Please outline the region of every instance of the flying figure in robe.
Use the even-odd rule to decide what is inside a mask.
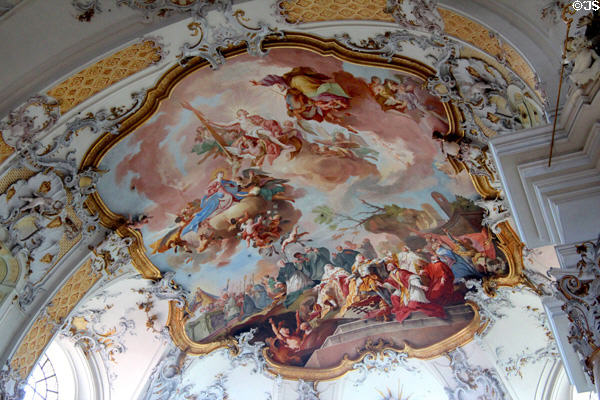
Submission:
[[[265,76],[261,81],[251,81],[253,85],[268,86],[275,86],[285,91],[285,100],[289,115],[294,116],[299,120],[314,120],[318,122],[325,120],[334,123],[341,122],[335,113],[346,109],[350,106],[350,97],[338,83],[328,76],[317,72],[311,68],[302,66],[294,68],[289,72],[281,76],[272,74]]]
[[[197,232],[198,228],[202,222],[206,221],[210,217],[218,214],[228,209],[233,203],[242,199],[247,193],[239,190],[238,183],[224,179],[224,173],[219,171],[215,180],[208,186],[206,195],[201,199],[200,210],[196,212],[192,219],[182,230],[181,235],[182,236],[190,232]]]

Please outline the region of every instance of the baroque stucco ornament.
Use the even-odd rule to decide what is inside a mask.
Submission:
[[[380,349],[374,348],[375,351],[368,354],[358,363],[353,365],[354,370],[359,371],[359,375],[355,380],[353,385],[357,386],[361,385],[368,377],[370,373],[375,371],[381,374],[387,374],[396,369],[401,368],[410,371],[419,371],[408,362],[408,354],[404,352],[400,352],[390,349],[385,349],[382,345]]]
[[[458,105],[466,119],[461,126],[466,136],[472,140],[471,145],[452,154],[456,171],[465,170],[470,172],[474,183],[483,189],[485,199],[479,204],[487,210],[486,223],[496,233],[508,228],[503,224],[509,216],[497,184],[497,176],[494,165],[486,156],[484,148],[489,136],[519,127],[524,124],[517,118],[516,109],[505,105],[519,102],[509,89],[509,81],[486,62],[475,59],[461,57],[459,48],[440,36],[425,36],[421,33],[414,34],[407,30],[376,37],[373,41],[381,44],[355,43],[347,36],[338,36],[338,41],[350,49],[378,56],[388,61],[403,49],[403,45],[416,45],[422,48],[432,45],[439,46],[429,57],[434,65],[442,67],[445,63],[454,63],[445,76],[440,74],[429,83],[433,93]],[[240,47],[248,43],[255,55],[263,53],[262,45],[275,46],[274,30],[262,24],[251,24],[243,20],[243,15],[232,10],[231,3],[222,2],[222,17],[227,25],[233,25],[239,28],[226,32],[208,24],[203,12],[197,15],[189,27],[197,42],[183,46],[181,61],[189,66],[187,57],[199,56],[209,61],[214,68],[225,61],[224,49],[229,45]],[[62,139],[61,149],[66,150],[70,144],[69,139],[75,134],[86,129],[118,135],[123,121],[133,114],[142,103],[144,93],[140,94],[131,108],[115,114],[104,112],[76,120]],[[134,254],[139,251],[140,236],[121,225],[112,225],[120,232],[130,236],[124,239],[114,235],[109,240],[121,243],[116,251],[97,248],[94,258],[94,269],[110,275],[116,264],[106,262],[117,257],[126,261],[130,251]],[[176,300],[173,305],[180,309],[185,309],[183,292],[171,276],[166,274],[155,286],[157,297]],[[387,363],[402,362],[404,353],[389,349],[379,365],[376,361],[381,357],[368,355],[361,362],[354,365],[354,369],[386,368]],[[260,345],[247,343],[250,339],[237,337],[238,361],[244,354],[261,366],[267,369]],[[488,101],[489,94],[496,94],[500,99],[495,103]],[[497,116],[504,110],[510,110],[510,116]],[[91,174],[93,169],[84,172]],[[518,89],[524,91],[524,85]],[[486,296],[482,287],[482,296]]]
[[[184,14],[201,15],[207,7],[209,7],[222,0],[212,0],[208,1],[202,0],[193,0],[184,2],[180,2],[169,0],[157,0],[142,2],[134,0],[113,0],[116,7],[127,7],[133,10],[138,11],[149,21],[155,18],[166,17],[176,13]],[[89,22],[97,14],[104,12],[107,6],[105,0],[72,0],[72,5],[78,13],[77,19],[82,22]]]
[[[42,95],[37,95],[28,99],[27,102],[9,113],[7,117],[0,121],[0,127],[4,142],[18,151],[22,151],[42,136],[42,134],[49,131],[54,125],[60,116],[58,107],[58,103],[55,99]]]
[[[454,374],[458,384],[456,388],[447,388],[446,391],[450,400],[460,400],[470,398],[479,398],[493,400],[503,400],[511,398],[499,377],[494,371],[489,369],[471,365],[463,349],[459,348],[447,354],[450,360],[450,366]]]
[[[166,351],[162,358],[152,370],[149,380],[149,385],[146,389],[143,400],[168,400],[176,393],[181,386],[182,376],[182,370],[185,365],[185,353],[178,348],[173,343],[169,343]]]
[[[248,25],[249,20],[244,17],[245,13],[243,10],[233,10],[233,4],[231,0],[217,2],[215,12],[210,12],[210,20],[207,12],[199,12],[194,15],[194,20],[187,25],[194,40],[183,45],[181,49],[180,63],[184,65],[189,58],[200,56],[207,60],[213,69],[226,62],[221,50],[246,44],[247,53],[257,56],[262,56],[266,54],[262,47],[263,41],[268,37],[273,35],[281,37],[283,33],[267,26],[265,22],[258,21],[254,27]]]
[[[119,117],[132,110],[127,107],[114,107],[110,111],[100,110],[96,115],[88,114],[84,117],[77,117],[66,123],[62,131],[53,131],[60,116],[59,107],[54,99],[41,95],[34,97],[0,121],[0,128],[5,143],[13,147],[14,151],[7,162],[3,164],[5,190],[3,194],[1,229],[4,233],[3,240],[6,246],[19,261],[21,272],[14,291],[13,302],[26,313],[31,313],[31,305],[47,287],[47,278],[66,254],[79,242],[91,243],[101,229],[94,214],[86,206],[87,197],[94,191],[99,172],[93,169],[79,169],[75,153],[71,148],[74,138],[78,135],[112,131],[111,125],[119,123]],[[93,269],[89,262],[83,264],[48,303],[37,312],[33,310],[38,318],[17,349],[6,369],[4,386],[7,394],[17,396],[24,379],[35,363],[35,357],[41,355],[45,345],[53,336],[76,305],[99,280],[105,283],[122,273],[110,267]],[[121,252],[117,252],[104,260],[109,263],[119,260]],[[134,98],[133,110],[137,104]]]
[[[0,222],[5,228],[3,242],[16,255],[21,254],[30,266],[27,272],[28,277],[33,283],[37,283],[44,277],[60,250],[59,243],[62,237],[66,234],[72,240],[78,235],[79,230],[67,212],[67,192],[60,177],[54,173],[45,173],[41,172],[26,179],[20,180],[9,186],[6,192],[0,196],[0,202],[4,205],[0,210]]]
[[[499,367],[503,369],[508,376],[518,376],[523,378],[523,369],[528,365],[546,360],[552,360],[560,357],[557,344],[551,332],[548,317],[540,308],[528,305],[520,307],[522,315],[527,316],[534,319],[537,323],[536,330],[543,332],[548,339],[542,346],[535,348],[527,347],[516,354],[506,356],[511,350],[504,346],[496,347],[495,351],[497,356]]]
[[[348,34],[339,34],[335,36],[336,40],[343,44],[348,48],[366,53],[370,53],[377,54],[384,57],[390,63],[394,55],[401,54],[404,50],[403,46],[412,45],[418,46],[422,50],[426,52],[425,57],[431,60],[434,66],[440,61],[444,59],[444,55],[447,50],[448,37],[435,33],[429,34],[417,34],[411,30],[404,29],[378,34],[371,38],[361,40],[361,43],[354,43]]]
[[[120,120],[137,108],[143,95],[136,93],[132,96],[134,100],[132,107],[118,107],[75,118],[66,124],[63,132],[48,139],[48,134],[56,123],[60,115],[57,103],[47,96],[34,96],[23,105],[12,112],[0,122],[0,128],[5,142],[16,149],[8,164],[24,178],[13,182],[2,195],[0,227],[4,233],[3,240],[15,256],[21,260],[23,279],[17,286],[16,298],[20,307],[25,307],[32,303],[44,278],[60,259],[76,242],[88,240],[99,229],[97,218],[86,206],[87,199],[94,191],[99,172],[92,168],[79,169],[74,152],[70,147],[76,136],[83,133],[116,132]]]
[[[570,320],[569,341],[579,354],[592,381],[593,381],[592,362],[597,359],[600,347],[600,236],[596,242],[586,242],[577,246],[577,253],[581,255],[576,267],[568,269],[563,268],[550,270],[549,274],[556,278],[556,286],[555,296],[564,303],[562,307]]]
[[[95,352],[100,355],[107,369],[111,363],[116,363],[115,355],[124,353],[127,349],[123,342],[125,335],[135,335],[135,322],[131,319],[125,317],[121,317],[116,326],[107,326],[103,324],[101,318],[110,307],[106,307],[102,309],[90,309],[74,313],[64,324],[64,328],[61,332],[62,337],[68,338],[81,347],[85,353]],[[109,369],[109,379],[113,381],[117,378],[116,374]]]
[[[279,36],[283,34],[268,26],[264,22],[258,21],[255,26],[248,25],[249,20],[244,17],[245,13],[242,9],[233,10],[233,0],[189,1],[184,4],[169,0],[162,0],[142,3],[134,0],[116,0],[116,5],[128,7],[142,13],[146,19],[151,20],[158,17],[165,17],[175,13],[191,15],[192,21],[187,25],[190,32],[190,41],[183,44],[179,58],[183,66],[189,58],[200,56],[210,62],[212,68],[218,68],[225,60],[221,51],[232,46],[246,45],[248,53],[254,55],[262,55],[266,54],[261,46],[266,37],[273,35]],[[85,1],[73,0],[72,4],[80,13],[77,18],[81,21],[89,21],[95,14],[103,11],[102,0],[95,0]]]
[[[444,23],[437,9],[438,0],[421,0],[413,1],[393,0],[388,0],[384,11],[392,15],[394,19],[400,26],[404,28],[420,30],[431,33],[438,33],[443,31]]]
[[[454,154],[446,153],[453,160],[452,164],[457,172],[464,169],[469,172],[476,187],[485,198],[493,200],[498,198],[498,191],[493,187],[491,182],[495,182],[494,166],[487,158],[483,149],[485,140],[472,133],[471,146],[461,146]],[[165,75],[166,83],[161,84],[160,88],[149,90],[148,95],[149,100],[142,105],[138,112],[122,122],[120,133],[115,136],[107,135],[99,140],[85,158],[82,166],[93,167],[99,161],[98,156],[103,154],[120,139],[147,117],[146,110],[151,110],[153,102],[168,89],[169,79],[173,79],[183,73],[189,73],[203,65],[201,59],[190,59],[186,67],[175,67]],[[101,219],[106,226],[117,229],[124,235],[133,238],[131,253],[138,268],[148,278],[150,274],[157,276],[156,269],[143,254],[143,250],[140,246],[141,234],[134,229],[130,229],[120,223],[122,218],[109,211],[98,196],[93,195],[92,209],[99,211]],[[520,274],[520,255],[516,237],[504,219],[508,215],[497,212],[499,206],[489,208],[487,220],[492,230],[499,233],[505,238],[507,248],[511,249],[509,259],[511,271],[509,276],[498,281],[498,285],[506,284],[512,285],[527,281]],[[223,346],[240,346],[231,340],[205,345],[191,341],[182,327],[189,315],[187,311],[179,305],[171,305],[170,319],[171,334],[176,342],[185,347],[195,354],[202,354]],[[264,47],[268,49],[280,46],[307,46],[318,51],[324,44],[312,36],[288,33],[283,40],[271,37],[264,41]],[[318,376],[302,375],[297,367],[284,372],[274,363],[270,363],[267,368],[276,374],[280,373],[289,377],[314,381]],[[325,46],[348,58],[357,53],[330,40]],[[328,372],[326,376],[335,377],[349,370],[355,361],[349,360],[341,367]],[[370,63],[386,63],[376,54],[367,54]],[[443,50],[434,58],[442,64],[449,57]],[[496,285],[486,284],[485,291],[493,291]],[[478,323],[469,327],[469,332],[478,331]],[[428,70],[421,72],[426,77],[433,72]],[[408,350],[411,355],[426,353]],[[241,50],[234,48],[231,53],[236,54]],[[450,118],[458,118],[451,110]],[[449,346],[454,346],[459,343],[454,341]],[[411,36],[407,35],[405,40],[410,40]],[[453,109],[449,102],[449,110]]]

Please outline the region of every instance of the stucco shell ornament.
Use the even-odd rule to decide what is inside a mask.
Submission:
[[[83,165],[110,171],[101,178],[91,206],[99,211],[104,224],[134,239],[131,252],[136,266],[148,277],[169,273],[189,293],[185,307],[171,306],[170,330],[173,340],[190,354],[203,354],[224,346],[236,346],[235,337],[252,330],[252,343],[266,342],[263,352],[269,370],[286,377],[301,379],[331,379],[344,373],[369,353],[392,350],[428,359],[468,342],[483,326],[476,305],[465,301],[465,279],[477,278],[490,288],[508,278],[518,283],[520,245],[507,223],[492,230],[484,224],[486,211],[475,203],[490,193],[478,193],[460,155],[470,146],[460,130],[460,113],[451,102],[442,102],[426,90],[426,79],[434,73],[427,65],[397,56],[391,63],[313,37],[297,35],[295,40],[271,40],[269,55],[260,58],[232,49],[237,56],[213,72],[202,59],[192,59],[185,68],[174,66],[150,92],[141,108],[122,123],[119,135],[104,135],[86,155]],[[126,225],[120,216],[140,216]]]

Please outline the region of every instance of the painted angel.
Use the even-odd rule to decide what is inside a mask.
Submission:
[[[200,204],[200,208],[188,224],[182,229],[181,236],[189,232],[197,232],[200,224],[208,219],[212,216],[216,215],[226,210],[233,205],[234,202],[238,202],[247,195],[247,192],[240,191],[238,184],[233,181],[224,179],[224,173],[219,171],[215,179],[208,185],[206,195],[203,196]]]
[[[414,80],[403,77],[397,74],[398,81],[386,79],[382,82],[380,78],[376,76],[372,77],[368,86],[372,96],[384,111],[393,110],[398,112],[418,122],[426,115],[430,114],[437,118],[445,121],[446,117],[437,113],[432,109],[423,104],[425,99],[421,98],[415,92],[418,88],[418,84]]]
[[[195,139],[200,143],[193,149],[199,154],[209,153],[214,154],[220,153],[226,157],[231,164],[238,168],[242,159],[249,159],[254,166],[261,166],[265,160],[271,163],[282,154],[286,154],[289,159],[295,157],[302,147],[302,141],[297,137],[297,133],[287,125],[284,130],[277,121],[266,119],[258,115],[250,115],[244,108],[237,111],[235,120],[229,123],[217,123],[209,120],[198,110],[186,102],[182,102],[183,107],[192,111],[204,125],[199,129],[200,135]]]
[[[379,153],[369,147],[366,141],[358,135],[352,134],[349,129],[348,135],[339,130],[331,133],[317,125],[310,125],[307,123],[300,124],[305,131],[317,136],[309,146],[309,148],[313,154],[328,156],[333,156],[358,160],[360,159],[377,161]]]
[[[269,74],[259,81],[250,81],[255,85],[268,86],[275,86],[285,91],[285,100],[289,115],[295,117],[299,120],[315,120],[319,122],[326,120],[333,123],[338,123],[340,119],[335,116],[335,112],[347,109],[350,104],[350,97],[338,83],[328,76],[317,72],[311,68],[302,66],[294,68],[289,72],[281,76]]]
[[[284,200],[294,202],[294,199],[285,194],[286,188],[285,184],[290,180],[270,177],[265,171],[255,168],[249,168],[243,170],[239,179],[240,184],[243,189],[249,193],[257,194],[262,197],[267,201],[280,200]]]

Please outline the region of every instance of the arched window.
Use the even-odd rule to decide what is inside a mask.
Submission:
[[[45,353],[36,364],[33,369],[26,383],[24,400],[58,400],[58,381],[54,367]]]
[[[594,392],[590,392],[578,393],[574,386],[573,388],[572,386],[571,393],[571,399],[574,400],[594,400],[598,398],[596,394]]]
[[[25,392],[24,400],[101,400],[110,398],[110,388],[106,370],[101,359],[92,353],[86,356],[80,347],[75,344],[68,338],[57,336],[50,344],[32,370],[23,388]]]

